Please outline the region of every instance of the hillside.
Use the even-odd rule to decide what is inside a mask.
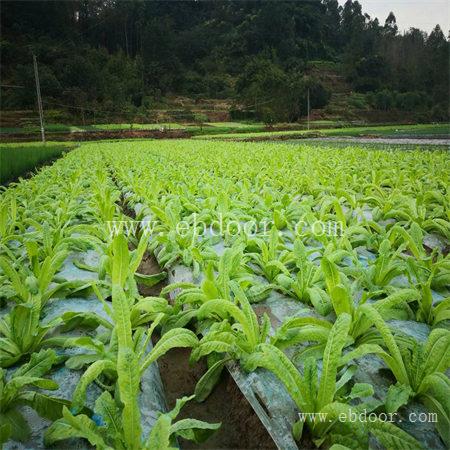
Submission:
[[[2,36],[1,43],[2,111],[21,111],[35,109],[35,83],[32,54],[36,54],[45,111],[61,111],[63,117],[51,122],[69,121],[78,123],[165,122],[194,122],[240,120],[257,120],[269,124],[302,121],[306,116],[307,91],[311,92],[312,117],[323,120],[404,120],[443,121],[448,118],[448,96],[449,42],[438,24],[429,35],[415,28],[399,35],[394,14],[389,14],[384,23],[365,14],[359,2],[348,0],[342,7],[334,0],[307,2],[278,1],[150,2],[89,2],[74,0],[69,2],[23,1],[4,1],[0,3]],[[27,122],[28,116],[22,115],[19,120]],[[7,116],[2,122],[12,122]]]

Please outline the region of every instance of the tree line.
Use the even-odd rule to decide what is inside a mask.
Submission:
[[[377,109],[426,109],[434,119],[444,120],[448,114],[449,41],[438,24],[429,35],[415,27],[400,34],[393,12],[382,23],[363,12],[360,2],[349,0],[341,7],[336,0],[275,1],[159,1],[74,0],[65,2],[42,1],[1,1],[1,84],[19,86],[24,88],[2,88],[2,108],[16,109],[32,107],[35,102],[31,51],[38,56],[42,93],[49,105],[64,105],[94,111],[144,110],[164,103],[164,98],[170,94],[183,95],[193,98],[228,98],[266,120],[295,120],[305,115],[307,91],[313,92],[311,107],[322,107],[329,101],[330,92],[318,77],[310,75],[309,68],[314,61],[332,61],[355,92],[367,93],[370,104]]]

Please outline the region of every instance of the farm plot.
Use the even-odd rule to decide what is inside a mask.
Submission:
[[[448,152],[415,150],[398,152],[343,148],[198,141],[161,141],[84,144],[29,180],[13,185],[2,193],[0,220],[1,339],[0,360],[3,388],[0,392],[1,437],[7,448],[48,446],[140,449],[164,449],[188,441],[203,442],[221,425],[190,418],[176,420],[182,406],[204,401],[221,381],[221,372],[228,369],[279,448],[449,448],[450,384],[450,298]],[[190,349],[190,362],[206,360],[206,369],[190,396],[180,398],[171,412],[166,409],[156,361],[176,347]],[[160,273],[141,273],[141,260],[152,253],[162,269]],[[155,286],[167,277],[168,284],[155,296],[142,295],[142,286]]]

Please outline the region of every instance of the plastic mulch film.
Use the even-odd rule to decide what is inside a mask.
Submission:
[[[281,381],[267,370],[259,369],[251,373],[244,372],[236,362],[227,363],[227,369],[279,449],[294,450],[299,448],[292,435],[292,427],[299,418],[297,408]],[[306,316],[320,317],[313,308],[273,291],[267,299],[251,305],[258,317],[265,313],[269,316],[271,324],[271,335],[287,318]],[[381,395],[380,400],[385,397],[387,390],[392,382],[386,375],[386,367],[380,359],[373,355],[367,355],[358,361],[358,369],[354,376],[354,382],[371,383]],[[402,420],[401,427],[425,444],[426,448],[445,449],[432,423]],[[408,320],[389,320],[388,325],[421,342],[426,341],[431,330],[428,325]],[[177,265],[168,269],[169,283],[189,282],[194,283],[199,281],[194,279],[191,269],[182,265]],[[359,262],[366,268],[371,260],[376,260],[376,255],[364,248],[357,248]],[[433,234],[424,236],[424,245],[430,248],[438,247],[442,249],[444,242]],[[420,403],[413,401],[405,409],[405,415],[426,413],[426,410]],[[403,275],[393,279],[393,285],[399,288],[409,287],[408,280]],[[224,249],[223,241],[212,246],[218,255],[222,254]],[[287,356],[292,358],[302,345],[287,349]],[[439,293],[432,291],[434,302],[443,298]],[[172,301],[181,290],[177,289],[170,293]],[[371,442],[372,447],[377,448],[377,442]],[[309,258],[314,258],[314,252]],[[351,260],[346,263],[352,265]]]
[[[292,435],[292,427],[299,418],[299,411],[280,380],[270,372],[264,369],[258,369],[250,373],[245,373],[235,361],[227,363],[227,369],[279,449],[294,450],[299,448]],[[315,311],[307,305],[286,297],[274,291],[267,299],[251,305],[258,317],[265,313],[269,316],[271,324],[271,335],[288,317],[295,317],[310,316],[319,317]],[[386,375],[386,369],[382,361],[374,355],[367,355],[358,360],[358,369],[354,376],[354,382],[373,384],[384,399],[391,382]],[[401,424],[404,429],[425,444],[427,448],[432,448],[438,450],[446,450],[432,423],[424,422],[411,422],[402,418]],[[428,325],[406,320],[392,320],[388,322],[390,326],[414,338],[419,342],[425,342],[431,330]],[[185,266],[177,265],[169,270],[169,283],[186,282],[194,282],[191,270]],[[416,417],[428,411],[418,402],[412,400],[405,409],[405,418],[411,414]],[[290,348],[287,352],[290,359],[302,345]],[[175,298],[179,290],[171,292],[171,299]],[[373,446],[377,448],[376,442],[372,442]]]
[[[167,412],[167,406],[162,382],[157,362],[153,362],[147,369],[142,377],[140,394],[138,399],[141,413],[141,422],[144,438],[148,436],[160,412]],[[68,312],[93,312],[111,322],[111,318],[106,313],[101,302],[95,297],[91,295],[84,298],[71,297],[63,299],[54,298],[49,301],[43,310],[42,319],[43,323],[47,322]],[[4,444],[4,450],[32,449],[37,450],[46,448],[43,441],[44,432],[52,422],[39,416],[35,411],[28,407],[21,407],[21,411],[31,428],[31,435],[29,441],[22,443],[11,440]],[[46,394],[65,399],[70,400],[84,370],[72,370],[63,365],[50,372],[50,377],[60,385],[57,391],[42,391]],[[58,275],[69,280],[84,280],[89,281],[97,279],[97,273],[83,270],[74,265],[73,261],[77,259],[87,264],[95,266],[99,256],[92,251],[84,253],[73,254],[68,257]],[[102,393],[102,389],[95,383],[91,383],[87,390],[86,401],[86,406],[92,409],[97,398]],[[92,448],[85,440],[73,439],[66,442],[67,448],[76,449],[87,449]],[[92,336],[96,333],[84,330],[76,329],[64,335],[68,337]],[[56,350],[58,354],[72,356],[82,351],[77,348],[62,348]],[[151,341],[146,351],[149,352],[152,348]],[[12,368],[7,370],[9,375],[16,368]],[[102,327],[98,327],[100,332]]]
[[[296,406],[283,385],[271,372],[261,369],[248,373],[244,372],[236,362],[227,363],[227,368],[237,385],[257,415],[279,449],[286,450],[294,450],[299,448],[292,436],[292,426],[299,419]],[[267,310],[272,323],[272,329],[278,327],[285,317],[299,314],[306,309],[298,302],[287,299],[282,302],[276,299],[269,299],[254,306],[255,311],[258,307]],[[169,271],[169,284],[183,281],[193,282],[192,273],[186,266],[176,266]],[[172,299],[176,297],[177,293],[175,290],[171,295]]]

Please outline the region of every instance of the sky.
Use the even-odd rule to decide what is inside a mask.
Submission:
[[[450,13],[449,0],[358,0],[362,6],[363,12],[368,14],[373,18],[377,17],[382,25],[391,10],[396,17],[399,32],[402,32],[412,27],[420,28],[428,33],[434,28],[436,24],[440,25],[446,37],[450,27]],[[339,4],[343,5],[346,0],[339,0]]]

